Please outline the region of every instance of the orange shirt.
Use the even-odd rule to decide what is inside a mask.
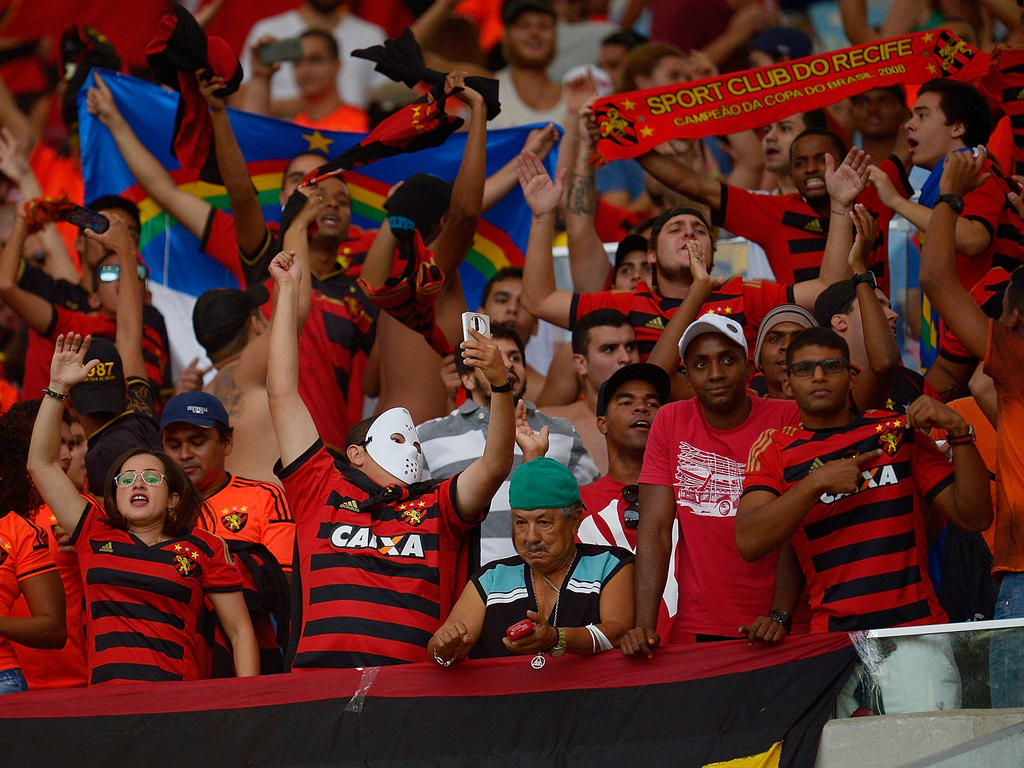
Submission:
[[[15,644],[18,661],[30,689],[83,687],[88,684],[88,668],[86,659],[85,630],[86,620],[81,575],[77,554],[71,547],[60,548],[59,541],[65,541],[69,532],[64,531],[49,507],[45,504],[35,511],[33,518],[35,525],[46,531],[50,554],[59,571],[65,592],[67,640],[62,649],[38,649]],[[19,597],[11,612],[12,616],[30,616],[24,597]]]
[[[229,475],[229,482],[223,489],[205,500],[213,514],[212,522],[209,514],[202,514],[197,526],[222,538],[249,541],[262,544],[272,553],[286,573],[291,572],[295,529],[290,507],[281,487],[272,483],[236,477]]]
[[[308,114],[301,112],[293,117],[293,122],[298,125],[314,129],[348,132],[358,132],[365,133],[369,132],[369,122],[367,113],[358,108],[346,104],[342,104],[337,108],[323,117],[316,119],[311,118]]]
[[[1024,572],[1024,499],[1024,424],[1024,376],[1020,375],[1024,367],[1024,335],[991,319],[983,370],[994,379],[998,398],[998,416],[996,444],[996,479],[997,501],[995,515],[995,532],[993,558],[993,572]]]
[[[7,512],[0,520],[0,615],[10,616],[12,606],[21,592],[19,583],[36,576],[57,570],[50,553],[47,532],[14,512]],[[13,643],[0,636],[0,671],[19,667]]]

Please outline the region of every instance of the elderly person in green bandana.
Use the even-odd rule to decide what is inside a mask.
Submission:
[[[585,513],[576,481],[565,465],[542,456],[523,463],[511,478],[509,494],[512,517],[512,538],[518,555],[488,564],[470,580],[448,618],[427,644],[428,657],[445,668],[469,656],[480,658],[514,655],[533,655],[533,667],[543,666],[547,656],[558,657],[568,652],[589,655],[612,649],[633,621],[633,555],[623,548],[576,543],[576,533]]]

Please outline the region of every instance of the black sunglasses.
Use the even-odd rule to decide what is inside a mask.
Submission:
[[[623,512],[623,521],[625,528],[632,530],[637,530],[639,522],[639,515],[638,501],[639,497],[638,488],[638,484],[624,485],[621,491],[621,498],[629,505]]]

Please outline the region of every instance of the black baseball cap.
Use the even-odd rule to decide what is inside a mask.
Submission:
[[[596,416],[602,416],[606,415],[608,403],[614,395],[615,391],[624,383],[635,380],[640,380],[648,382],[654,387],[659,398],[663,404],[667,402],[670,396],[671,384],[668,374],[658,366],[648,363],[636,363],[624,366],[616,370],[600,387],[596,407]]]
[[[547,0],[505,0],[502,7],[502,23],[507,26],[511,24],[524,12],[532,10],[542,12],[556,18],[556,14],[552,4]]]
[[[228,345],[237,337],[254,310],[266,303],[269,299],[269,292],[263,284],[255,284],[244,291],[230,288],[221,288],[209,290],[201,294],[194,305],[192,317],[194,333],[198,341],[209,354],[214,353]]]
[[[82,414],[107,413],[120,414],[125,408],[125,383],[122,362],[114,342],[102,337],[93,337],[86,354],[86,361],[98,360],[98,363],[83,381],[73,386],[70,391],[75,410]]]
[[[614,269],[618,269],[627,255],[634,252],[639,251],[648,252],[648,242],[646,238],[638,234],[629,234],[620,241],[616,249]]]
[[[815,302],[813,314],[819,326],[831,328],[831,318],[853,302],[856,297],[856,287],[851,279],[845,279],[832,284],[819,294]]]

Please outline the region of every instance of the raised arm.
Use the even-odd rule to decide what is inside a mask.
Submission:
[[[27,460],[27,467],[34,484],[62,527],[69,532],[75,531],[87,504],[61,466],[59,458],[61,425],[64,400],[44,395],[34,424]],[[58,336],[51,365],[49,389],[59,395],[67,395],[73,385],[82,382],[99,361],[85,362],[90,339],[76,335]]]
[[[849,216],[857,198],[867,184],[871,157],[855,146],[837,168],[832,154],[826,154],[826,185],[830,198],[830,212],[829,233],[818,277],[793,285],[794,302],[813,312],[814,304],[819,294],[831,284],[850,277],[848,260],[850,244],[853,239],[853,221]]]
[[[859,409],[884,408],[900,363],[900,356],[890,325],[874,288],[868,282],[857,282],[856,297],[861,317],[861,324],[868,364],[867,368],[860,371],[853,381],[851,390],[854,401]],[[877,237],[877,226],[871,213],[860,203],[850,215],[856,230],[856,236],[849,253],[849,265],[854,276],[867,274],[866,257]]]
[[[513,189],[518,186],[518,168],[519,160],[518,155],[485,179],[482,207],[485,212],[491,209]],[[532,129],[527,136],[521,151],[535,154],[540,160],[544,160],[555,145],[559,144],[559,132],[553,123],[548,123],[545,127]]]
[[[270,344],[267,383],[268,403],[281,454],[281,463],[286,467],[297,459],[320,438],[306,406],[298,392],[299,361],[298,350],[298,307],[302,267],[297,258],[287,253],[280,253],[271,262],[269,270],[276,283],[276,300],[270,328]]]
[[[177,220],[192,234],[200,240],[203,236],[211,208],[208,202],[178,188],[170,174],[146,148],[121,114],[111,92],[101,76],[96,72],[95,77],[96,85],[87,92],[87,109],[107,127],[131,173],[146,192],[162,208]]]
[[[467,522],[478,522],[489,509],[492,498],[511,471],[513,462],[515,433],[513,398],[511,390],[495,392],[494,387],[504,387],[509,379],[508,372],[499,349],[494,342],[471,330],[473,340],[461,343],[464,362],[468,367],[481,369],[491,387],[490,418],[483,455],[459,475],[456,488],[457,513]]]
[[[561,197],[564,178],[564,172],[553,182],[538,158],[531,153],[523,152],[520,156],[518,173],[524,196],[533,214],[524,265],[522,301],[530,313],[561,327],[568,328],[573,297],[572,292],[556,289],[551,247],[554,233],[555,210]]]
[[[660,153],[656,149],[637,157],[638,163],[653,177],[671,189],[681,194],[707,204],[714,211],[720,210],[722,199],[720,182],[698,173],[687,165],[674,158]]]
[[[988,471],[978,451],[974,440],[964,441],[957,440],[968,435],[969,426],[963,417],[947,405],[927,396],[921,396],[910,405],[907,414],[908,426],[925,431],[923,439],[929,441],[928,432],[934,428],[945,429],[948,443],[952,448],[953,484],[940,491],[929,504],[929,511],[941,513],[948,521],[967,531],[982,531],[991,524],[993,517]]]
[[[19,212],[15,219],[14,229],[0,253],[0,299],[10,307],[25,323],[30,329],[40,335],[46,334],[53,321],[54,306],[43,298],[21,288],[17,283],[18,272],[27,232],[26,225]]]
[[[481,95],[465,85],[466,72],[456,70],[447,76],[445,86],[446,91],[459,88],[454,95],[470,107],[470,116],[466,142],[459,170],[453,184],[450,204],[445,225],[439,235],[430,245],[439,267],[443,273],[450,274],[458,268],[472,244],[478,222],[483,212],[483,196],[486,174],[486,106]]]
[[[255,254],[263,244],[266,233],[266,224],[262,208],[250,177],[246,163],[233,131],[224,99],[218,96],[217,91],[225,84],[222,77],[213,77],[203,80],[203,73],[197,73],[199,88],[209,107],[213,127],[215,152],[218,169],[227,192],[235,225],[236,237],[239,248],[243,254]]]
[[[990,320],[958,280],[956,273],[956,248],[955,233],[959,225],[957,214],[948,203],[939,202],[932,213],[921,254],[920,283],[926,295],[947,325],[974,356],[985,359]],[[968,152],[951,152],[946,157],[940,182],[940,195],[949,194],[963,195],[978,185],[985,154],[981,152],[976,159]]]
[[[592,100],[587,100],[575,114],[566,117],[566,140],[570,134],[570,127],[575,138],[574,142],[563,141],[561,156],[567,147],[575,146],[576,150],[568,180],[565,220],[568,242],[570,271],[575,291],[582,293],[602,291],[612,267],[595,227],[597,199],[594,167],[587,162],[594,146],[587,126]]]

